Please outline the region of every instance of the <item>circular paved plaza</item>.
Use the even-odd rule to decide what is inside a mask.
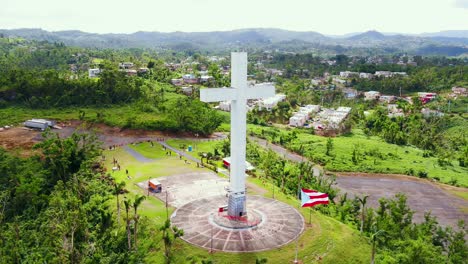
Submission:
[[[281,202],[271,199],[259,196],[247,196],[247,211],[257,216],[261,215],[261,220],[256,225],[248,226],[244,228],[232,228],[215,219],[221,217],[218,213],[218,208],[227,204],[227,198],[224,196],[214,196],[193,201],[186,204],[177,209],[171,217],[172,224],[184,230],[184,235],[182,239],[194,245],[210,250],[232,252],[250,252],[267,250],[279,247],[285,245],[294,240],[301,234],[304,228],[304,221],[302,215],[294,208]]]

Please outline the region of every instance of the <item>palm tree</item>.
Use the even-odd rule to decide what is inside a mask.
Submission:
[[[139,217],[138,213],[137,215],[137,210],[142,201],[146,199],[146,196],[141,195],[137,195],[133,203],[134,213],[134,246],[136,251],[137,249],[137,233],[138,229],[137,228]]]
[[[372,247],[371,258],[371,262],[369,263],[374,264],[375,262],[374,263],[375,256],[375,243],[377,239],[377,238],[379,235],[384,233],[386,231],[382,230],[378,230],[378,231],[374,233],[371,235]]]
[[[367,202],[368,195],[364,195],[366,196],[362,197],[363,198],[357,197],[357,200],[360,202],[361,206],[361,219],[360,232],[362,235],[364,222],[365,214],[365,206]]]
[[[117,201],[117,207],[118,217],[117,215],[118,221],[119,226],[121,221],[120,212],[120,204],[119,195],[127,192],[127,190],[125,188],[126,183],[123,181],[119,183],[115,183],[114,181],[114,194],[116,195]]]
[[[124,202],[125,209],[126,211],[126,227],[127,235],[128,245],[128,249],[131,250],[131,240],[130,225],[129,212],[131,205],[131,201],[126,198],[128,197],[125,197]]]

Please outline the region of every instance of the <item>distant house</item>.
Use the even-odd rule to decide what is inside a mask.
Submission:
[[[258,105],[260,110],[265,109],[268,111],[271,111],[278,103],[283,101],[286,99],[286,95],[282,94],[276,94],[275,96],[260,100]],[[256,86],[263,85],[265,84],[260,84]]]
[[[291,117],[290,117],[289,121],[289,125],[295,127],[303,127],[306,121],[306,117],[303,115],[295,115]]]
[[[133,67],[135,65],[131,62],[121,62],[123,63],[119,63],[119,68],[124,69],[129,69]]]
[[[357,72],[345,71],[343,71],[339,73],[340,77],[344,78],[348,78],[359,77],[359,73]]]
[[[422,110],[421,108],[421,114],[425,117],[435,116],[439,117],[444,116],[444,113],[441,112],[436,110],[432,110],[427,108],[423,108]]]
[[[183,79],[179,78],[180,79],[171,79],[171,83],[176,86],[180,86],[183,85]]]
[[[101,73],[101,69],[95,68],[94,69],[90,69],[88,70],[88,74],[89,78],[94,78],[99,77],[97,76]]]
[[[182,78],[184,83],[187,84],[198,84],[199,80],[195,75],[191,74],[185,74]]]
[[[220,110],[229,112],[231,109],[231,101],[224,101],[219,103],[219,108]]]
[[[393,76],[404,76],[402,77],[407,76],[407,73],[405,72],[393,72],[393,74],[392,72]]]
[[[420,100],[423,104],[427,103],[433,100],[437,97],[437,93],[427,92],[418,92],[418,96]]]
[[[467,90],[467,88],[461,87],[454,87],[453,86],[452,91],[454,97],[459,96],[466,96],[468,95]]]
[[[201,76],[200,79],[200,83],[205,83],[209,82],[214,79],[212,76]]]
[[[129,76],[133,76],[137,75],[137,71],[136,70],[126,69],[125,71],[128,77]]]
[[[364,93],[364,100],[375,100],[379,99],[380,95],[381,95],[380,92],[374,91],[369,91]]]
[[[223,164],[226,168],[230,168],[231,161],[231,157],[227,157],[223,159]],[[245,165],[246,171],[251,171],[255,169],[255,168],[252,164],[247,161],[246,160]]]
[[[373,74],[369,73],[368,73],[363,72],[359,73],[359,78],[370,79],[371,79],[375,76]]]
[[[376,71],[375,74],[375,76],[380,77],[391,77],[393,76],[392,72],[388,71]]]
[[[392,103],[396,101],[397,99],[397,97],[395,96],[385,95],[381,95],[378,100],[381,102],[388,103]]]
[[[387,107],[388,113],[388,117],[403,117],[404,115],[402,109],[398,108],[398,105],[396,104],[388,104]]]
[[[186,95],[191,95],[193,92],[193,87],[191,86],[187,87],[182,87],[181,89],[182,93],[184,93]]]
[[[343,92],[346,99],[353,99],[357,97],[358,93],[356,89],[346,88],[347,89],[343,89],[342,92]]]
[[[143,74],[147,73],[148,71],[149,73],[149,69],[147,68],[139,68],[138,71],[138,73]]]

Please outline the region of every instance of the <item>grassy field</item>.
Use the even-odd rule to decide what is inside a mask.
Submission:
[[[361,237],[357,231],[331,218],[325,216],[313,210],[311,216],[312,225],[307,225],[305,232],[300,238],[298,243],[299,249],[299,259],[306,263],[319,263],[318,259],[322,257],[321,263],[360,263],[367,262],[370,257],[370,247],[365,238]],[[144,194],[144,191],[134,184],[151,178],[204,170],[197,168],[195,164],[187,165],[183,163],[175,155],[167,157],[163,148],[156,143],[153,148],[147,142],[134,146],[130,146],[148,158],[160,158],[154,162],[148,163],[140,163],[120,147],[113,151],[105,150],[106,159],[105,164],[110,171],[112,164],[112,158],[117,159],[123,170],[111,173],[118,181],[125,181],[130,192],[127,196],[131,197],[137,193]],[[238,254],[218,252],[210,254],[205,250],[179,240],[174,246],[175,256],[175,263],[199,263],[204,259],[209,259],[216,263],[255,263],[256,258],[267,258],[269,263],[289,263],[294,259],[296,243],[292,243],[281,248],[263,252]],[[150,224],[154,225],[154,238],[155,248],[148,253],[146,261],[150,263],[163,263],[163,246],[161,240],[162,235],[157,229],[163,222],[166,217],[166,210],[163,202],[154,197],[145,200],[140,208],[140,214],[148,217]],[[259,179],[251,178],[248,181],[266,190],[265,196],[272,197],[272,184],[263,185]],[[296,207],[299,205],[296,199],[280,194],[276,189],[275,198]],[[301,210],[308,224],[309,210]],[[127,179],[125,172],[127,168],[132,179]],[[173,213],[173,208],[170,208],[169,213]],[[205,142],[209,144],[214,142]]]
[[[135,128],[144,128],[157,129],[160,121],[165,121],[168,115],[159,113],[154,109],[150,108],[146,105],[136,103],[125,105],[115,105],[111,107],[73,107],[61,108],[39,109],[33,109],[25,107],[16,107],[0,108],[0,126],[9,125],[16,125],[32,118],[45,118],[59,121],[76,120],[80,119],[80,113],[84,113],[83,119],[88,121],[104,123],[111,126],[119,126],[117,127],[131,126]],[[180,95],[172,93],[168,93],[167,97],[180,97]]]
[[[181,147],[183,144],[185,147],[185,151],[187,150],[188,146],[192,146],[192,151],[193,156],[199,158],[198,155],[199,152],[213,152],[214,148],[218,145],[219,145],[221,141],[219,140],[203,141],[199,140],[177,139],[170,139],[166,141],[167,144],[175,148],[182,150]]]
[[[468,169],[458,165],[458,162],[453,161],[450,166],[440,167],[436,157],[423,157],[424,150],[409,146],[401,146],[387,143],[378,137],[372,136],[366,136],[360,129],[355,129],[349,134],[333,138],[333,146],[330,155],[326,155],[326,146],[328,138],[310,134],[302,130],[298,130],[297,137],[298,138],[287,144],[288,149],[299,149],[300,145],[304,145],[305,155],[314,161],[323,165],[327,170],[334,171],[385,173],[390,173],[420,176],[424,173],[427,173],[427,177],[438,179],[442,182],[464,187],[468,187]],[[271,139],[268,134],[273,128],[249,125],[249,130],[258,135],[262,135],[262,130],[265,130],[264,134]],[[285,135],[288,131],[281,129],[279,134]],[[356,161],[353,162],[353,152],[356,151]]]
[[[166,158],[166,151],[162,149],[160,144],[154,142],[152,146],[149,142],[143,142],[133,145],[128,145],[129,147],[138,152],[144,156],[151,159],[155,159]]]

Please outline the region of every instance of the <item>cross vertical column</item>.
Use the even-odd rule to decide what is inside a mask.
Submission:
[[[234,99],[231,104],[231,150],[230,179],[230,189],[228,209],[228,214],[231,216],[238,217],[246,214],[245,179],[245,171],[246,167],[245,163],[246,151],[246,107],[247,71],[247,53],[243,52],[231,53],[231,87],[236,88],[236,94]]]

